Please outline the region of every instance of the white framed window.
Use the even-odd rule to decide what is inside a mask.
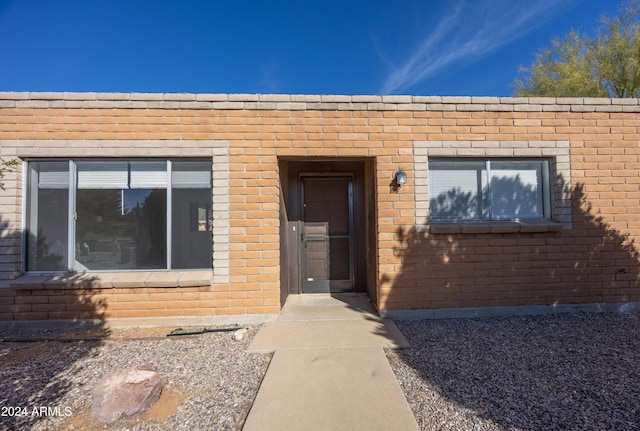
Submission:
[[[507,220],[537,220],[552,219],[550,161],[547,159],[518,159],[430,158],[428,163],[429,179],[429,216],[432,221],[476,220],[480,221]]]
[[[212,269],[212,160],[192,159],[77,159],[59,160],[35,160],[27,162],[27,184],[26,215],[27,229],[25,269],[29,271],[110,271],[191,269]]]

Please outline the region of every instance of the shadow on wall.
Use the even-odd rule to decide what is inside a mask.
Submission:
[[[561,184],[555,188],[571,196],[573,228],[557,232],[505,233],[431,234],[421,229],[399,227],[394,234],[398,245],[394,250],[394,258],[400,261],[400,270],[393,274],[383,274],[381,278],[381,300],[387,309],[424,309],[501,306],[640,302],[639,272],[640,256],[633,237],[610,226],[587,199],[584,184],[578,184],[572,189],[567,185]],[[450,214],[463,214],[468,206],[477,204],[469,193],[456,193],[451,190],[452,197],[439,201]],[[510,186],[514,196],[527,196],[532,192],[516,178]],[[523,212],[532,212],[533,208],[522,208]],[[514,206],[506,202],[503,207]]]
[[[74,390],[69,374],[73,372],[75,362],[83,358],[92,357],[96,349],[110,333],[104,322],[107,301],[97,296],[92,286],[96,278],[82,274],[70,274],[63,276],[55,277],[56,284],[50,286],[46,289],[15,289],[8,286],[0,287],[0,315],[3,321],[0,332],[0,406],[26,408],[26,416],[0,415],[0,429],[30,429],[40,422],[47,423],[47,415],[33,415],[33,408],[48,407],[55,408],[63,395]],[[21,232],[9,229],[9,223],[0,219],[0,250],[19,249]],[[61,319],[70,320],[75,329],[71,331],[48,329],[45,320],[56,320]],[[59,359],[52,368],[39,366],[38,357],[44,355],[56,355]],[[38,320],[38,329],[24,329],[26,325],[16,325],[28,320]],[[11,252],[0,255],[10,257]],[[1,280],[0,285],[9,283]]]
[[[637,335],[640,328],[640,318],[637,314],[617,315],[568,315],[497,319],[426,320],[419,322],[397,322],[413,347],[396,353],[395,359],[420,378],[405,384],[410,388],[422,382],[421,393],[445,400],[478,426],[486,421],[487,429],[640,429],[639,394],[635,389],[640,383],[640,374],[634,364],[640,359],[640,346]],[[610,225],[588,201],[584,183],[572,187],[562,184],[560,190],[571,194],[573,229],[556,232],[496,234],[430,234],[415,230],[397,229],[395,256],[401,259],[401,271],[382,277],[382,286],[387,287],[385,301],[389,309],[532,305],[595,303],[622,303],[639,301],[639,254],[633,238]],[[454,421],[443,408],[430,416],[445,418],[438,424],[425,416],[421,426],[455,430]],[[473,197],[458,195],[448,200],[451,211],[461,212]],[[526,193],[515,181],[512,186],[516,193]]]

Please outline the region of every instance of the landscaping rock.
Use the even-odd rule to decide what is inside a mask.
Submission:
[[[112,423],[123,417],[131,417],[143,412],[153,405],[159,399],[162,389],[162,384],[159,374],[148,364],[125,370],[117,370],[103,377],[92,390],[92,417],[103,423]]]
[[[247,333],[247,329],[245,328],[243,328],[236,331],[235,331],[233,336],[235,341],[242,341]]]

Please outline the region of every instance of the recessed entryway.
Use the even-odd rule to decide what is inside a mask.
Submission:
[[[281,303],[284,304],[289,294],[318,293],[366,292],[375,304],[375,212],[374,159],[368,158],[312,159],[285,159],[279,160],[281,188],[280,226],[281,264]]]

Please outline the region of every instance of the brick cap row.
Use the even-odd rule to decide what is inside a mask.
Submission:
[[[112,108],[197,109],[336,110],[370,110],[375,111],[398,110],[423,111],[477,111],[570,112],[640,112],[640,99],[632,98],[546,98],[454,96],[362,95],[314,95],[292,94],[202,94],[180,93],[121,93],[73,92],[0,92],[0,108]]]

